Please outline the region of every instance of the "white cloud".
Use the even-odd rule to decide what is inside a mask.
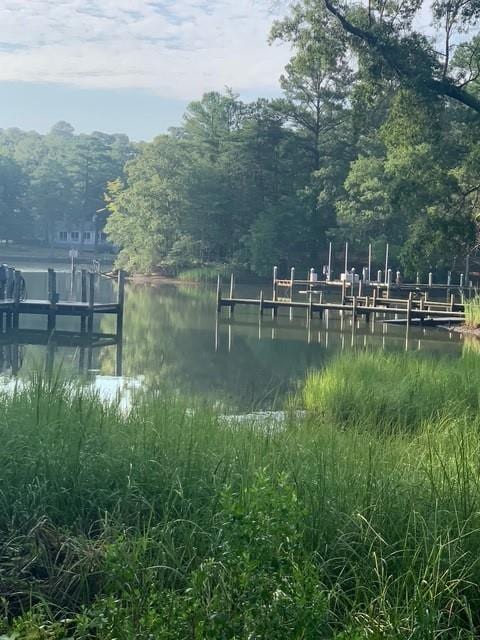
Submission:
[[[274,17],[267,0],[125,0],[0,0],[0,81],[52,82],[99,88],[139,88],[150,89],[165,97],[188,99],[198,97],[204,91],[231,86],[238,91],[266,90],[278,88],[278,78],[289,56],[288,46],[267,45],[268,32]]]

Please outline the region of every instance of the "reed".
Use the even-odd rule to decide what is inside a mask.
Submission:
[[[0,596],[5,614],[0,629],[7,637],[41,639],[221,638],[318,639],[476,638],[480,622],[479,566],[480,508],[480,420],[477,415],[476,364],[468,359],[437,364],[378,355],[343,357],[306,382],[305,397],[312,408],[303,418],[292,414],[281,430],[276,424],[228,426],[213,411],[180,398],[150,393],[136,399],[128,414],[75,386],[38,377],[11,396],[0,398]],[[383,362],[383,380],[393,382],[393,372],[416,376],[408,383],[398,378],[381,397],[385,420],[374,406]],[[342,412],[332,406],[336,392],[339,406],[355,393],[364,406],[355,422],[352,405]],[[423,408],[416,388],[436,395]],[[458,389],[445,397],[447,376]],[[399,399],[409,399],[406,422]]]
[[[227,277],[228,273],[228,269],[226,265],[207,265],[209,266],[204,266],[192,268],[186,270],[182,270],[177,276],[179,280],[187,282],[206,283],[216,282],[219,273],[222,277]]]
[[[342,427],[352,425],[384,431],[409,431],[417,428],[425,421],[461,416],[475,418],[480,406],[480,394],[475,381],[480,374],[480,360],[475,353],[465,352],[464,357],[460,359],[401,353],[380,354],[376,352],[361,352],[333,360],[326,369],[309,373],[304,389],[303,399],[307,408],[314,411],[330,424]]]
[[[470,299],[465,299],[464,303],[465,319],[465,325],[470,328],[478,328],[480,325],[480,296],[477,295]]]

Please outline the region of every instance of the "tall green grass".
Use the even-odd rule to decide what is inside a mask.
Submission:
[[[462,359],[428,357],[428,355],[382,354],[375,352],[361,352],[349,356],[336,358],[325,370],[313,372],[308,376],[304,389],[303,398],[306,407],[320,415],[328,424],[342,427],[346,425],[360,426],[383,431],[399,430],[404,432],[417,428],[424,421],[440,421],[460,416],[466,419],[475,419],[480,407],[480,388],[475,382],[480,379],[480,359],[476,353],[466,353]]]
[[[229,428],[213,411],[153,393],[137,401],[128,414],[60,381],[37,380],[0,401],[0,597],[4,616],[2,632],[10,637],[31,639],[250,639],[390,639],[477,638],[480,621],[480,502],[480,422],[476,409],[478,400],[476,364],[470,361],[433,363],[378,355],[342,358],[306,384],[305,396],[313,410],[303,418],[291,416],[283,429],[243,425]],[[367,405],[378,404],[377,388],[383,364],[390,387],[382,395],[382,412]],[[352,392],[364,403],[355,422]],[[394,369],[414,377],[408,383],[393,375]],[[420,391],[435,394],[424,409]],[[408,401],[409,423],[402,416],[401,400]],[[336,392],[338,405],[351,402],[343,413],[333,405]],[[447,377],[458,390],[448,392]]]
[[[480,326],[480,296],[476,295],[476,296],[470,299],[465,299],[464,303],[465,321],[465,326],[472,328],[476,328]]]
[[[184,270],[179,273],[177,277],[179,280],[187,282],[206,283],[215,282],[219,273],[223,277],[227,277],[230,273],[229,268],[225,265],[208,265],[206,266],[196,267]]]

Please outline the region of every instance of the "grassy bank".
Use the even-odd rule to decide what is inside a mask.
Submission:
[[[0,628],[8,637],[38,639],[258,639],[477,638],[480,623],[479,562],[480,525],[478,464],[480,449],[476,363],[473,358],[425,364],[405,356],[394,360],[378,355],[341,358],[324,373],[308,380],[304,394],[313,410],[304,418],[292,418],[284,429],[228,428],[209,410],[198,406],[193,413],[181,400],[150,395],[125,415],[78,390],[39,379],[11,398],[2,398],[0,420],[0,594],[4,616]],[[342,386],[346,379],[366,407],[355,421],[353,404],[344,412],[336,411],[332,404],[344,405],[351,397]],[[383,380],[395,381],[381,397],[385,422],[373,404],[378,402],[378,377],[383,369]],[[408,400],[408,421],[402,418],[401,399]],[[457,390],[446,397],[449,377]],[[400,376],[416,376],[411,384]],[[426,395],[429,411],[419,400]]]

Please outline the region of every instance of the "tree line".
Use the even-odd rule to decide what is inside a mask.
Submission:
[[[134,148],[127,136],[122,134],[111,135],[99,132],[88,135],[75,135],[73,127],[65,122],[58,122],[45,136],[33,131],[25,132],[15,128],[0,130],[0,240],[35,241],[52,244],[60,224],[81,230],[85,225],[95,225],[101,230],[107,213],[104,198],[108,182],[122,176],[125,163],[134,156]]]
[[[271,40],[291,43],[292,57],[281,77],[282,97],[245,103],[228,88],[224,93],[210,92],[188,106],[181,125],[152,140],[132,147],[122,136],[112,137],[106,146],[109,161],[97,175],[97,189],[91,188],[92,207],[85,202],[85,151],[71,157],[75,188],[58,190],[47,180],[29,179],[36,209],[21,209],[31,215],[56,217],[59,199],[49,199],[46,193],[69,193],[73,204],[59,207],[73,216],[90,214],[104,193],[109,214],[105,230],[120,250],[118,264],[131,270],[178,269],[206,263],[228,263],[262,275],[270,273],[272,264],[320,265],[328,242],[348,240],[354,252],[372,241],[375,253],[388,240],[395,260],[408,272],[435,267],[452,268],[477,248],[480,184],[480,37],[475,27],[480,14],[479,0],[434,0],[431,6],[431,25],[421,29],[423,4],[417,0],[368,0],[367,4],[329,0],[302,0],[272,27]],[[104,133],[73,137],[81,150],[88,140],[105,144]],[[53,184],[62,176],[73,176],[68,167],[52,173],[44,167]],[[54,145],[65,138],[52,131],[42,144]],[[6,165],[5,170],[15,181],[15,166]],[[39,174],[36,162],[28,174]],[[38,202],[46,203],[40,214]]]

